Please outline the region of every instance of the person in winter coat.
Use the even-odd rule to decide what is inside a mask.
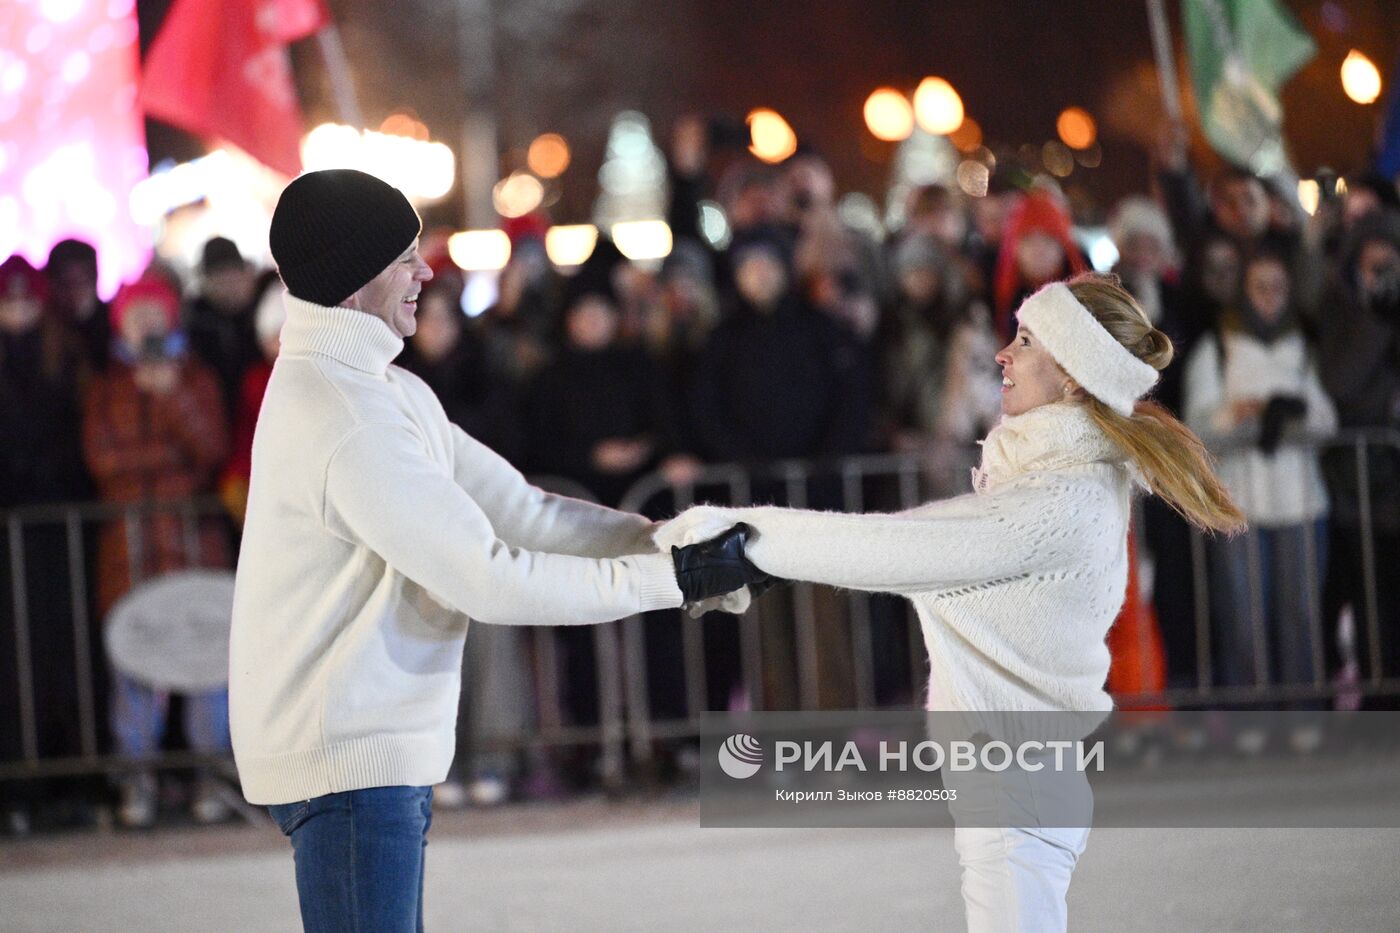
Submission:
[[[213,491],[215,475],[227,456],[228,436],[220,390],[212,372],[185,351],[183,334],[178,330],[179,296],[162,281],[145,278],[122,289],[112,303],[113,357],[106,371],[94,381],[84,400],[83,445],[87,463],[103,501],[128,504],[132,508],[103,528],[99,540],[97,590],[98,612],[105,617],[121,597],[143,580],[190,567],[226,567],[230,561],[224,529],[216,519],[192,519],[170,505]],[[132,758],[155,755],[162,736],[168,697],[118,672],[113,673],[112,727],[119,752]],[[217,754],[228,750],[227,692],[222,689],[186,698],[186,732],[194,750]],[[127,826],[148,826],[155,818],[156,789],[153,774],[139,773],[123,781],[119,817]],[[193,803],[195,816],[208,823],[228,813],[213,784],[202,780]]]
[[[18,254],[0,264],[0,510],[43,504],[80,502],[91,498],[91,483],[81,454],[80,395],[89,373],[85,346],[63,317],[44,301],[48,281]],[[0,646],[0,684],[22,684],[16,645],[22,627],[28,641],[28,674],[33,702],[27,705],[35,723],[32,737],[40,757],[78,756],[84,752],[75,671],[74,591],[70,584],[70,569],[87,574],[85,555],[78,554],[83,567],[70,568],[70,542],[63,522],[21,520],[17,533],[0,541]],[[13,832],[24,833],[32,814],[45,811],[72,788],[73,779],[0,783],[0,813]],[[23,704],[18,690],[0,690],[0,761],[16,762],[26,755]],[[23,583],[23,613],[16,612],[17,587]],[[23,559],[23,577],[12,576],[16,559]]]
[[[872,419],[872,375],[853,341],[836,323],[805,306],[793,293],[780,246],[759,238],[733,255],[737,295],[731,312],[712,333],[698,364],[692,402],[695,435],[703,456],[712,462],[753,462],[784,458],[807,458],[861,452]]]
[[[200,289],[187,308],[185,323],[190,349],[217,374],[228,420],[232,420],[237,409],[244,373],[263,359],[255,329],[256,306],[261,296],[259,271],[244,258],[235,242],[223,237],[214,237],[204,245],[199,266]]]
[[[1357,220],[1343,248],[1341,269],[1320,318],[1319,364],[1322,381],[1335,402],[1341,427],[1356,429],[1400,429],[1400,209],[1378,210]],[[1325,452],[1323,460],[1332,504],[1328,583],[1324,619],[1335,619],[1343,606],[1350,604],[1358,624],[1355,641],[1364,678],[1400,676],[1400,576],[1381,568],[1400,566],[1400,452],[1392,443],[1367,445],[1366,470],[1375,594],[1374,611],[1368,594],[1363,543],[1367,525],[1364,520],[1356,450],[1350,446]],[[1329,671],[1334,672],[1341,662],[1334,639],[1327,640]],[[1379,640],[1379,656],[1374,658],[1373,640]]]
[[[995,356],[1003,371],[1003,418],[987,437],[972,493],[894,514],[840,514],[776,508],[687,510],[661,530],[660,544],[688,541],[739,520],[752,528],[746,554],[756,567],[779,578],[908,596],[920,618],[931,663],[927,708],[990,722],[1010,720],[975,715],[987,711],[1079,713],[1090,729],[1114,704],[1103,688],[1110,664],[1104,637],[1123,603],[1128,575],[1127,541],[1130,491],[1136,477],[1205,529],[1234,531],[1244,520],[1215,476],[1202,443],[1158,404],[1140,401],[1172,357],[1171,343],[1115,281],[1089,275],[1046,286],[1019,307],[1017,336]],[[954,840],[962,865],[968,928],[975,930],[1065,930],[1067,922],[1065,899],[1072,871],[1087,842],[1088,824],[1049,821],[1042,824],[995,822],[956,826]],[[1090,793],[1081,771],[1068,775],[1081,802]],[[954,819],[970,824],[974,815],[953,804]]]
[[[1326,562],[1328,500],[1316,451],[1305,445],[1331,436],[1337,428],[1337,413],[1319,378],[1316,357],[1299,325],[1286,256],[1264,251],[1245,261],[1243,294],[1238,305],[1224,314],[1214,335],[1201,341],[1186,366],[1185,420],[1215,451],[1222,479],[1250,522],[1248,534],[1212,544],[1210,584],[1216,678],[1222,686],[1310,685],[1319,674],[1312,660],[1317,637],[1328,637],[1317,619]]]
[[[942,497],[964,484],[968,469],[976,464],[974,443],[995,423],[1000,411],[1000,382],[993,359],[996,345],[987,308],[968,292],[962,263],[944,245],[926,234],[907,237],[898,245],[892,258],[898,298],[884,318],[885,326],[881,337],[884,410],[891,415],[894,449],[923,452],[934,465],[934,493]]]

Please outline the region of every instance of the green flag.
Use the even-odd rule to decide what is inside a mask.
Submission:
[[[1275,0],[1183,0],[1184,27],[1192,78],[1204,134],[1218,153],[1227,159],[1265,176],[1289,169],[1281,134],[1282,110],[1278,95],[1279,88],[1316,54],[1316,43]]]

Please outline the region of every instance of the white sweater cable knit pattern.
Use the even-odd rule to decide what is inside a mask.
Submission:
[[[929,709],[969,711],[1108,711],[1113,703],[1104,689],[1109,663],[1105,637],[1123,602],[1127,577],[1126,539],[1132,471],[1122,452],[1096,427],[1082,406],[1057,402],[1001,421],[986,439],[973,493],[894,514],[827,513],[768,507],[733,509],[704,506],[689,510],[662,528],[656,539],[663,545],[716,533],[737,521],[748,522],[756,532],[747,552],[758,568],[779,577],[852,589],[904,594],[916,605],[931,661]]]
[[[444,779],[452,758],[466,617],[497,624],[559,624],[600,622],[681,603],[670,558],[655,552],[650,521],[539,491],[496,454],[449,423],[436,397],[420,379],[390,364],[403,344],[382,321],[360,311],[317,306],[289,296],[281,347],[256,428],[247,518],[237,574],[230,652],[230,717],[235,755],[246,797],[255,804],[285,803],[335,792],[378,786],[434,784]]]

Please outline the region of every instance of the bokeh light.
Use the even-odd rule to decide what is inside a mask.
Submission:
[[[406,113],[393,113],[381,123],[379,131],[385,134],[406,137],[426,142],[429,138],[428,129],[425,124]]]
[[[537,137],[530,145],[527,155],[527,163],[531,171],[541,178],[548,179],[556,178],[566,170],[571,160],[570,149],[564,137],[556,133],[546,133]]]
[[[634,261],[647,261],[664,259],[672,250],[672,232],[667,224],[660,220],[618,222],[611,229],[611,236],[618,249],[627,258]]]
[[[1297,185],[1297,196],[1302,207],[1310,215],[1315,214],[1320,202],[1320,186],[1318,181],[1314,179],[1301,179]]]
[[[1058,177],[1066,177],[1073,172],[1075,162],[1072,151],[1063,143],[1052,140],[1045,143],[1041,150],[1041,161],[1047,171]]]
[[[959,164],[956,175],[958,184],[962,191],[970,196],[979,198],[987,195],[990,178],[990,169],[982,162],[969,159],[964,161]]]
[[[591,224],[565,225],[551,227],[546,233],[545,242],[546,253],[554,265],[565,268],[579,266],[590,257],[596,245],[598,234],[597,228]]]
[[[544,190],[540,181],[531,174],[524,172],[515,172],[495,185],[493,189],[493,203],[498,213],[503,217],[512,219],[524,216],[534,211],[541,205],[544,195]]]
[[[1063,143],[1072,149],[1084,149],[1094,144],[1097,137],[1096,123],[1088,112],[1079,107],[1072,106],[1065,109],[1059,115],[1056,125],[1058,136]]]
[[[794,131],[784,118],[775,111],[765,108],[759,108],[751,112],[747,118],[751,137],[750,152],[762,161],[772,164],[780,162],[792,155],[797,150],[797,139]]]
[[[1359,51],[1352,49],[1341,66],[1341,79],[1345,93],[1354,102],[1365,105],[1373,103],[1379,98],[1381,91],[1381,76],[1375,64],[1365,55]]]
[[[940,77],[926,77],[914,92],[913,105],[915,116],[920,126],[928,132],[937,135],[946,135],[952,133],[962,124],[965,114],[963,102],[950,83]]]
[[[411,200],[422,203],[443,198],[452,187],[455,175],[455,155],[447,145],[405,135],[357,129],[346,125],[329,123],[317,126],[304,138],[301,151],[305,171],[335,168],[352,168],[371,174],[400,189]],[[411,125],[395,123],[396,128],[415,131]]]
[[[469,230],[453,234],[448,240],[449,257],[460,269],[470,272],[494,271],[504,268],[511,256],[511,241],[503,230]]]
[[[912,105],[905,95],[891,88],[881,88],[871,93],[864,104],[864,116],[868,129],[877,139],[893,142],[908,138],[914,128],[914,117]]]

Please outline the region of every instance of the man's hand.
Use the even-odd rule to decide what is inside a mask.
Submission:
[[[769,585],[772,578],[752,564],[744,554],[744,545],[751,530],[748,525],[740,523],[714,538],[684,547],[673,546],[671,551],[679,587],[687,604],[699,603],[707,599],[741,589],[746,586]]]

